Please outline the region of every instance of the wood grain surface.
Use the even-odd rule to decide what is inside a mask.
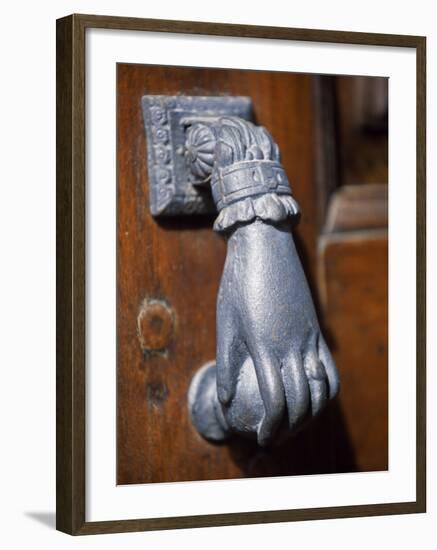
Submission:
[[[329,320],[331,346],[341,379],[341,391],[338,397],[337,412],[346,430],[353,463],[347,464],[348,458],[335,432],[331,435],[336,443],[335,453],[340,470],[349,469],[359,471],[387,470],[388,466],[388,247],[387,230],[370,230],[338,233],[324,236],[320,244],[320,258],[326,295],[326,315]]]

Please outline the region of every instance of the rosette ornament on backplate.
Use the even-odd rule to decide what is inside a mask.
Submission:
[[[185,152],[185,156],[191,175],[193,184],[198,185],[209,183],[214,162],[214,153],[216,142],[216,138],[213,131],[210,126],[200,123],[196,123],[189,127],[186,134]]]

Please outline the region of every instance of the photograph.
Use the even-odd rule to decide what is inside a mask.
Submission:
[[[117,67],[117,484],[129,484],[376,471],[388,468],[388,78],[305,74],[283,72],[146,65],[119,63]]]

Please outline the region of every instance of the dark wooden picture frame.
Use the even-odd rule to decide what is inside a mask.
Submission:
[[[425,257],[426,189],[426,43],[425,37],[222,24],[83,15],[73,15],[57,20],[57,317],[57,529],[72,535],[228,525],[282,522],[316,519],[399,514],[426,512],[426,370],[425,361],[426,339],[425,329],[426,317],[425,303],[426,283]],[[85,505],[85,445],[86,423],[85,394],[85,329],[86,309],[85,299],[86,273],[85,268],[86,246],[85,217],[86,198],[85,179],[85,32],[87,28],[97,28],[254,38],[400,47],[416,49],[417,119],[417,175],[416,182],[417,204],[417,318],[416,399],[416,500],[409,502],[206,515],[91,522],[86,522]]]

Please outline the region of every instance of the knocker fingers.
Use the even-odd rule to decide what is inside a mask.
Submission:
[[[218,348],[217,359],[217,392],[219,401],[223,405],[229,404],[233,398],[235,394],[238,378],[239,366],[235,360],[234,347],[231,342],[225,340],[222,345]]]
[[[282,374],[286,396],[289,428],[291,432],[298,428],[306,418],[308,414],[310,406],[310,390],[306,374],[304,368],[302,356],[299,351],[291,351],[284,361],[282,369]]]
[[[340,384],[338,372],[331,354],[325,341],[322,335],[320,333],[318,343],[318,354],[321,361],[325,369],[328,381],[329,398],[332,399],[338,394]]]
[[[265,349],[249,350],[254,364],[259,389],[264,408],[264,414],[257,430],[257,438],[259,446],[265,446],[269,444],[273,438],[283,417],[286,402],[283,383],[280,368],[280,364],[274,354]]]
[[[311,399],[311,408],[312,416],[315,416],[319,414],[326,404],[328,397],[328,383],[326,371],[324,366],[320,360],[318,355],[317,344],[318,335],[314,332],[310,339],[307,351],[304,358],[304,367],[310,389]]]
[[[218,320],[217,343],[216,360],[217,382],[217,393],[219,401],[223,405],[229,405],[235,394],[239,371],[242,363],[242,359],[239,352],[240,347],[239,344],[238,331],[232,315],[229,309],[223,308],[218,308]]]

